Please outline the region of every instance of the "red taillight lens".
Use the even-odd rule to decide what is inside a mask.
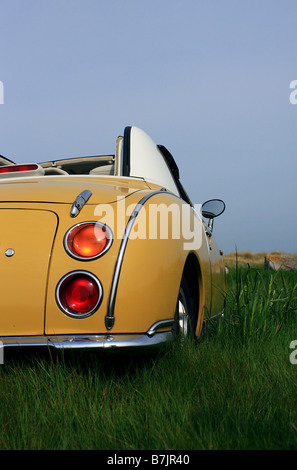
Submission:
[[[70,273],[61,280],[57,288],[57,298],[60,308],[67,314],[71,316],[83,318],[90,315],[96,311],[100,304],[102,297],[102,287],[98,279],[89,273],[82,272],[78,272]]]
[[[67,251],[69,253],[73,256],[79,259],[86,260],[94,259],[100,256],[108,250],[112,242],[112,234],[110,229],[106,226],[100,223],[92,222],[84,222],[73,227],[66,233],[64,244]]]
[[[33,171],[38,169],[38,165],[36,164],[22,164],[20,165],[12,165],[1,167],[0,168],[0,174],[17,172],[24,171]]]

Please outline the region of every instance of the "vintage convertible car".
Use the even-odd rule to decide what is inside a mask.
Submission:
[[[212,200],[198,206],[192,204],[180,182],[178,168],[172,156],[164,146],[155,144],[147,134],[137,127],[126,127],[122,136],[116,139],[115,155],[62,159],[40,163],[16,164],[4,157],[0,157],[0,216],[1,223],[0,250],[1,262],[0,267],[1,285],[0,341],[2,346],[53,346],[58,348],[147,348],[160,345],[180,336],[199,337],[204,319],[222,313],[224,307],[225,271],[222,255],[213,236],[213,218],[223,212],[225,205],[222,200]]]

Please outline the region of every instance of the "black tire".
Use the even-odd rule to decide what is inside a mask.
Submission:
[[[174,324],[172,330],[174,335],[176,339],[183,339],[187,338],[193,340],[195,339],[195,333],[197,321],[197,317],[195,307],[195,302],[193,298],[190,293],[187,282],[184,276],[183,276],[181,281],[177,303],[175,313]]]

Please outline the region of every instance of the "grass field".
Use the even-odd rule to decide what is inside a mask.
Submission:
[[[264,260],[267,255],[282,255],[282,253],[278,251],[272,252],[260,252],[256,253],[252,252],[235,252],[228,254],[224,256],[225,263],[229,268],[236,267],[236,264],[241,267],[257,267],[261,268],[264,267]],[[295,259],[297,258],[297,254],[291,254],[287,255]]]
[[[159,354],[151,356],[106,355],[93,352],[62,354],[47,351],[39,352],[5,351],[5,364],[0,366],[0,449],[82,449],[133,450],[142,449],[155,450],[226,449],[297,449],[297,425],[296,366],[290,362],[290,343],[297,338],[296,318],[297,308],[297,272],[275,272],[251,268],[229,269],[225,316],[216,322],[207,324],[202,339],[197,343],[175,344]]]

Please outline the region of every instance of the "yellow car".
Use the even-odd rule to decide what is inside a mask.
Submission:
[[[52,346],[59,348],[148,348],[166,343],[179,336],[199,337],[204,319],[222,313],[224,306],[225,274],[222,253],[218,248],[213,235],[213,219],[224,211],[226,205],[220,200],[212,200],[198,206],[192,204],[180,182],[178,168],[172,156],[164,146],[158,145],[143,131],[136,127],[126,127],[122,136],[117,138],[114,155],[71,158],[38,163],[18,164],[0,156],[0,217],[1,221],[0,244],[1,307],[0,322],[0,340],[2,346]]]

